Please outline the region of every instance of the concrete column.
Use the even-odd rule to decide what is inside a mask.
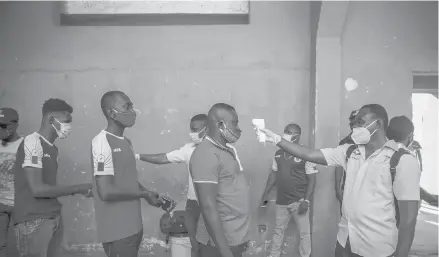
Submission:
[[[340,139],[340,126],[341,100],[342,94],[341,45],[340,37],[342,33],[349,2],[323,2],[321,6],[316,44],[316,75],[315,98],[315,137],[314,142],[317,149],[332,147],[336,147]],[[313,211],[312,254],[313,257],[325,257],[334,256],[338,228],[339,216],[339,204],[335,196],[335,177],[334,168],[322,167],[320,165],[317,177],[317,183],[314,195]]]
[[[319,149],[322,148],[333,147],[338,146],[340,126],[341,88],[342,81],[341,74],[341,48],[339,38],[328,37],[326,38],[317,38],[316,57],[316,93],[315,116],[315,147]],[[330,168],[321,166],[317,178],[317,183],[314,196],[313,235],[312,233],[313,246],[312,251],[314,257],[322,257],[333,256],[335,247],[339,216],[339,205],[335,196],[335,179],[334,168]]]

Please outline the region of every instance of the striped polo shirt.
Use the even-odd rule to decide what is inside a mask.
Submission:
[[[136,167],[135,155],[130,140],[124,137],[119,137],[103,130],[92,140],[92,167],[94,175],[93,178],[93,189],[95,208],[95,216],[97,227],[98,238],[103,243],[116,241],[133,235],[139,233],[143,227],[142,222],[140,199],[120,201],[102,201],[97,193],[96,176],[114,176],[114,182],[117,187],[124,188],[130,192],[139,190],[138,177],[138,173]]]

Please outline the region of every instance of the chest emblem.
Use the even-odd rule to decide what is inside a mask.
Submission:
[[[113,152],[121,152],[121,149],[119,148],[115,148],[117,149],[113,149]]]
[[[294,160],[296,163],[300,163],[302,160],[296,157],[295,156]]]

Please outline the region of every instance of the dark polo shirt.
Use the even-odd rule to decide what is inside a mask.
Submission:
[[[26,136],[18,148],[16,156],[16,160],[14,168],[15,174],[14,184],[15,190],[15,204],[13,214],[13,219],[16,224],[37,219],[52,218],[60,215],[62,204],[55,198],[34,198],[29,187],[28,182],[23,171],[25,167],[30,167],[42,169],[43,183],[48,185],[55,186],[57,181],[58,159],[58,150],[56,146],[52,144],[39,134],[35,133]]]
[[[249,187],[245,177],[240,167],[239,159],[235,151],[231,148],[225,148],[218,144],[208,137],[194,150],[190,162],[190,171],[194,183],[211,183],[218,184],[217,204],[219,214],[227,241],[229,246],[235,246],[246,242],[250,223],[249,211]],[[196,239],[202,244],[213,243],[207,231],[202,214],[198,223]]]
[[[141,204],[140,199],[121,201],[114,201],[108,202],[101,200],[97,192],[96,180],[96,176],[114,176],[114,182],[118,188],[124,188],[128,191],[132,192],[139,189],[138,178],[135,156],[131,143],[127,138],[116,136],[103,130],[92,140],[92,168],[94,172],[93,181],[93,189],[95,208],[95,216],[97,228],[98,240],[104,243],[110,242],[126,238],[140,232],[142,228]]]
[[[296,202],[305,197],[308,186],[308,180],[307,175],[318,172],[314,164],[303,160],[293,156],[280,149],[275,154],[272,168],[276,173],[277,196],[276,201],[276,205],[287,205]]]

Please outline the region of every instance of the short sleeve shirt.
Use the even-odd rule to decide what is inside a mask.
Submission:
[[[131,200],[106,202],[101,200],[97,191],[96,176],[112,176],[114,180],[115,185],[126,190],[131,192],[139,190],[138,177],[135,155],[130,141],[124,137],[119,137],[103,130],[92,140],[92,159],[93,181],[93,189],[95,208],[95,215],[98,237],[101,242],[111,242],[131,236],[138,233],[142,228],[141,204],[139,199]]]
[[[19,146],[23,140],[23,138],[19,138],[19,139],[13,142],[8,143],[4,146],[0,144],[0,203],[9,206],[13,206],[14,202],[14,169],[13,169],[16,159],[16,154]]]
[[[196,146],[194,143],[188,143],[176,150],[170,152],[166,154],[167,159],[172,163],[185,163],[189,175],[188,184],[188,189],[187,198],[191,200],[197,200],[195,191],[192,178],[190,173],[189,170],[189,164],[191,156]]]
[[[346,154],[349,144],[342,145],[334,149],[321,149],[329,166],[342,166],[346,171],[346,180],[342,206],[343,210],[343,215],[339,224],[338,240],[342,246],[345,246],[348,236],[353,253],[363,256],[390,256],[396,249],[398,234],[395,217],[394,196],[399,200],[420,200],[420,190],[419,186],[420,176],[420,170],[415,157],[411,155],[403,155],[396,169],[395,180],[392,185],[389,161],[394,152],[398,150],[397,143],[391,140],[366,159],[364,146],[359,146],[351,155],[350,159],[346,163]]]
[[[13,219],[17,223],[46,218],[52,218],[60,215],[62,204],[55,198],[35,198],[30,190],[24,169],[28,167],[33,168],[42,169],[42,177],[43,183],[52,186],[56,186],[57,182],[58,160],[59,156],[57,147],[50,142],[38,133],[36,132],[25,137],[18,148],[16,156],[16,160],[14,168],[14,189],[15,193]]]
[[[244,243],[247,239],[250,222],[249,211],[250,213],[249,202],[249,187],[240,165],[239,159],[234,149],[221,146],[208,137],[197,147],[190,160],[190,170],[194,183],[212,183],[218,185],[218,192],[216,197],[219,215],[222,223],[225,235],[229,246],[235,246]],[[197,233],[196,237],[197,241],[203,244],[213,243],[207,231],[203,216],[201,216],[198,223]]]
[[[314,163],[308,162],[289,154],[282,150],[278,150],[275,154],[272,165],[272,170],[276,172],[276,180],[277,190],[276,205],[287,205],[296,202],[305,197],[308,185],[307,175],[313,174],[318,172]]]

